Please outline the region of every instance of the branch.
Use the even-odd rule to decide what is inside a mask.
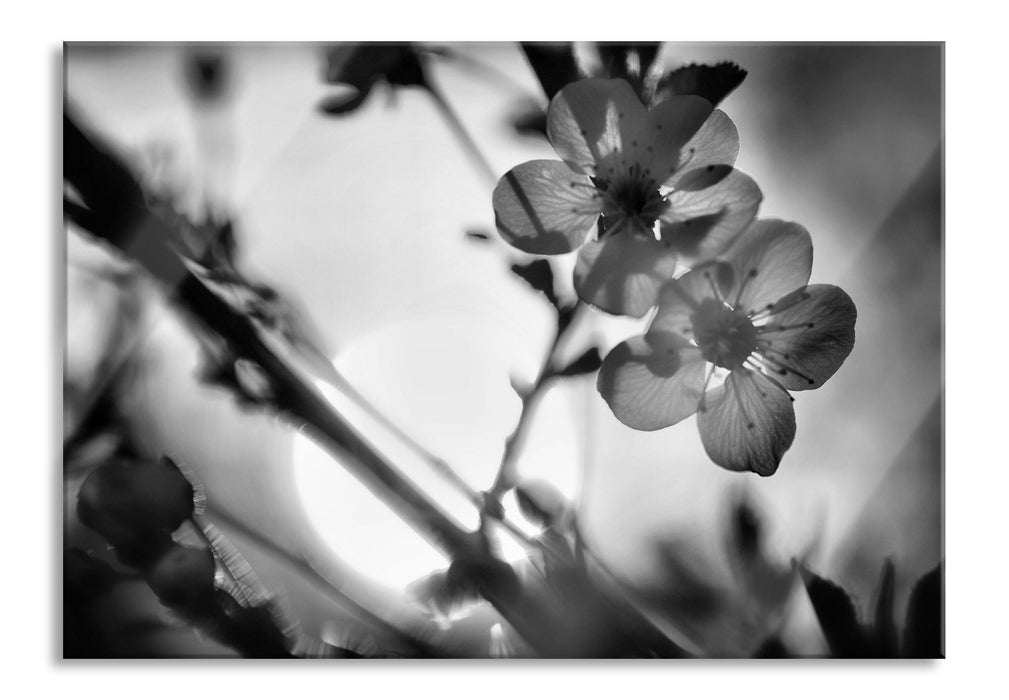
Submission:
[[[141,187],[118,159],[83,133],[70,117],[64,114],[64,178],[75,187],[94,216],[87,220],[91,233],[120,250],[162,283],[175,302],[209,332],[222,338],[236,356],[256,363],[270,379],[278,407],[308,429],[318,442],[401,517],[450,556],[474,555],[477,542],[362,438],[301,373],[288,365],[261,336],[252,322],[208,289],[169,247],[173,224],[147,208]]]

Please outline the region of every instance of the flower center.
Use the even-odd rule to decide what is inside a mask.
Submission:
[[[715,365],[731,370],[740,367],[757,347],[758,332],[744,311],[733,309],[718,299],[708,298],[702,301],[691,317],[693,335],[704,358]]]
[[[607,233],[611,234],[626,229],[632,232],[652,237],[655,222],[668,206],[660,192],[656,183],[650,176],[647,170],[643,172],[638,164],[634,164],[626,173],[611,180],[604,184],[603,214]]]

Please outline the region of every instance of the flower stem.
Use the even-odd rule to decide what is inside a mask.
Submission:
[[[574,320],[584,305],[579,301],[570,314],[570,320],[558,323],[552,342],[546,353],[539,372],[532,386],[520,394],[522,403],[519,419],[513,431],[506,440],[501,462],[495,479],[487,495],[491,503],[498,503],[501,497],[516,486],[518,477],[517,469],[519,457],[528,434],[536,407],[558,370],[554,363],[554,355],[574,324]]]
[[[457,138],[478,170],[492,188],[497,182],[497,177],[494,170],[488,160],[470,134],[454,109],[448,102],[440,90],[431,83],[428,78],[427,83],[428,91],[450,129]]]

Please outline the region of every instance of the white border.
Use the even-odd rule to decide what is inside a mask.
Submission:
[[[4,533],[2,640],[6,687],[78,698],[238,696],[279,697],[301,692],[356,697],[358,693],[486,697],[547,697],[586,690],[599,697],[626,697],[631,693],[687,697],[848,697],[854,694],[940,697],[970,690],[970,685],[1004,687],[999,623],[1004,624],[1006,458],[991,439],[1004,433],[1005,374],[1000,372],[1007,324],[1000,287],[1006,268],[1005,180],[1005,54],[997,52],[1005,22],[981,9],[981,3],[883,5],[878,2],[846,2],[830,8],[809,3],[581,2],[552,6],[540,0],[502,3],[382,2],[348,10],[347,3],[283,2],[268,7],[175,0],[170,3],[92,2],[36,2],[7,17],[3,41],[4,139],[15,146],[3,157],[5,264],[3,272],[5,311],[3,434]],[[63,40],[230,40],[417,39],[439,40],[652,38],[703,40],[946,40],[947,144],[946,306],[948,367],[946,502],[948,660],[934,663],[888,664],[798,662],[765,664],[693,663],[525,663],[389,664],[159,663],[66,664],[56,660],[58,565],[59,522],[49,511],[57,501],[55,423],[59,417],[56,301],[60,295],[55,188],[59,167],[56,55]]]

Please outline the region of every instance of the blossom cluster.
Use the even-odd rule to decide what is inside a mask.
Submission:
[[[492,196],[498,232],[511,245],[530,254],[555,255],[577,251],[573,285],[581,300],[608,313],[640,317],[656,309],[646,333],[618,344],[602,362],[597,388],[619,420],[637,430],[655,430],[673,425],[697,412],[702,443],[713,462],[727,469],[773,475],[796,434],[791,392],[820,387],[840,366],[854,347],[855,307],[848,295],[833,285],[809,285],[813,248],[808,232],[796,223],[755,218],[763,195],[754,180],[734,167],[740,143],[732,120],[702,97],[677,94],[647,109],[627,81],[591,78],[568,84],[552,100],[547,113],[547,135],[560,160],[534,160],[516,166],[501,178]]]

